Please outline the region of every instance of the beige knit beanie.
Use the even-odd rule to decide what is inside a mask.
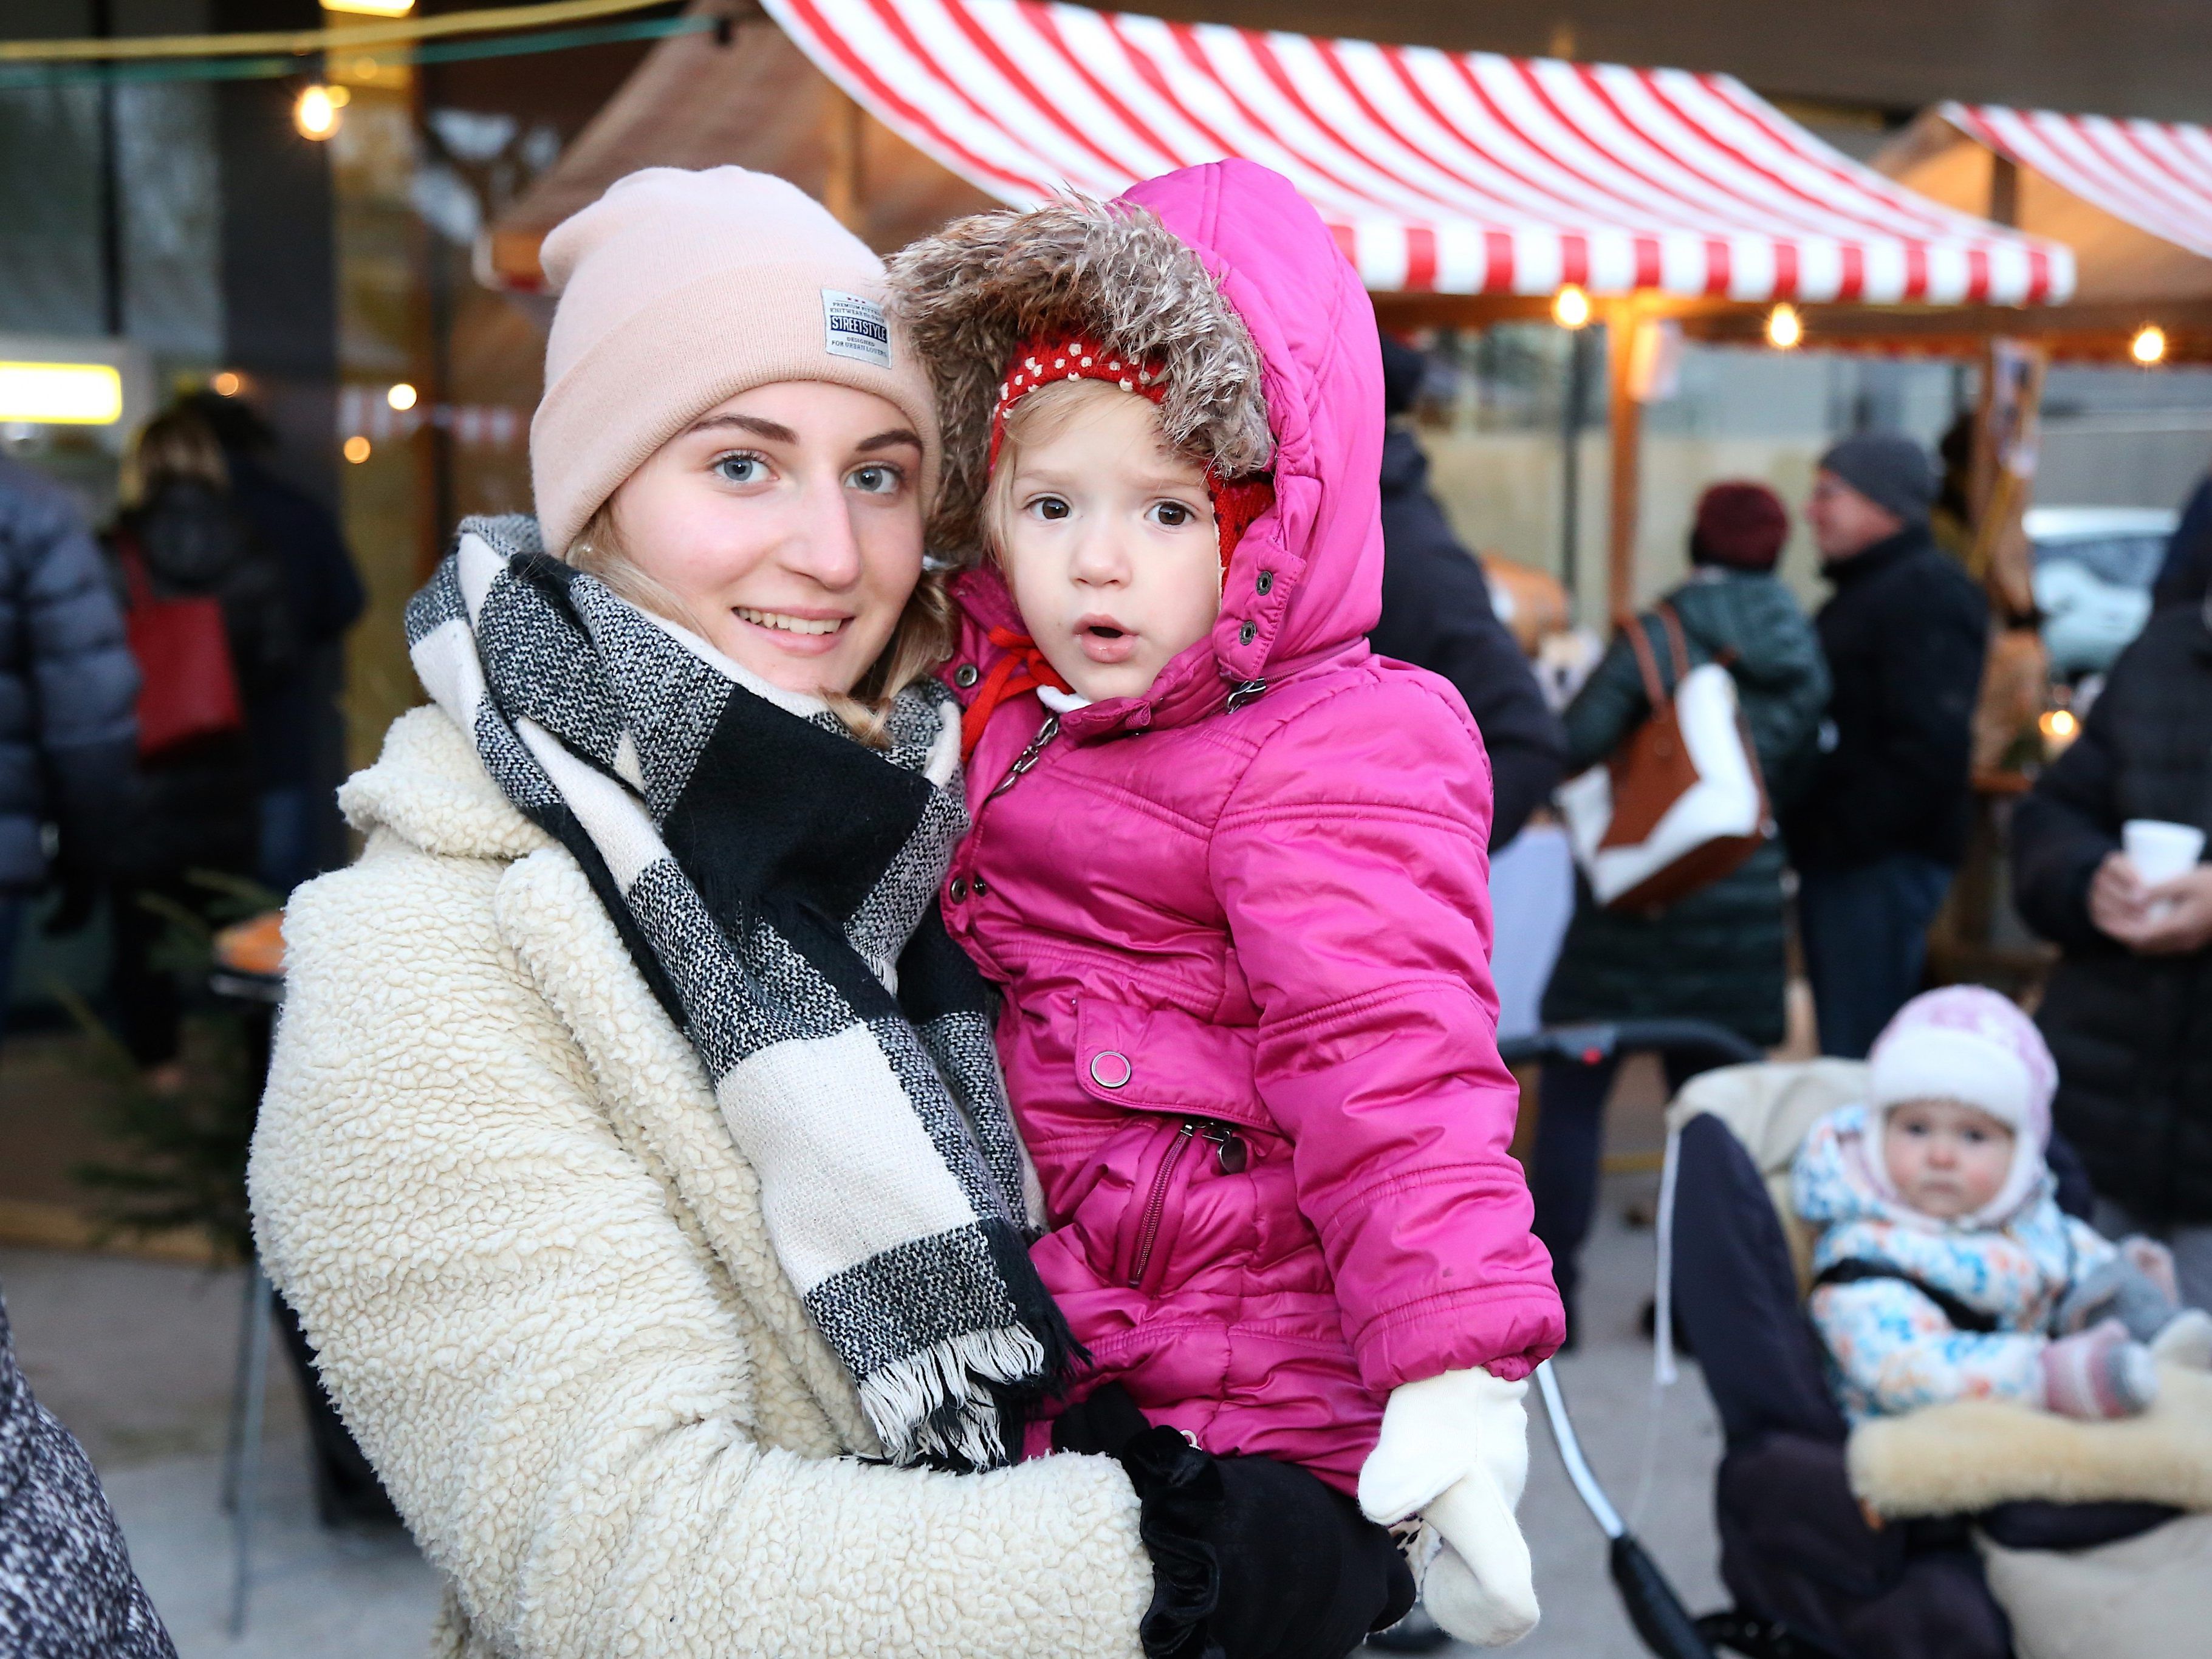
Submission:
[[[531,424],[531,459],[538,516],[547,550],[563,552],[599,507],[655,450],[709,409],[753,387],[792,380],[829,381],[878,395],[897,407],[923,441],[921,491],[925,511],[933,494],[940,445],[931,380],[884,313],[882,261],[811,198],[785,179],[732,166],[699,171],[652,167],[629,174],[547,235],[540,255],[550,286],[560,296],[547,346],[546,391]]]

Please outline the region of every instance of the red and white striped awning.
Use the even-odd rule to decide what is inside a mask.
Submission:
[[[1244,156],[1286,173],[1322,212],[1372,291],[1541,295],[1571,283],[1599,294],[1644,290],[1741,300],[2021,303],[2065,298],[2073,283],[2069,251],[1927,201],[1837,152],[1728,76],[1470,54],[1174,22],[1030,0],[764,0],[770,13],[819,67],[885,125],[977,186],[1012,204],[1030,205],[1065,190],[1109,198],[1140,179],[1227,155]]]
[[[1951,102],[1939,106],[1942,117],[1998,155],[2042,174],[2064,190],[2141,230],[2203,257],[2212,258],[2212,132],[2200,125],[2074,115]]]

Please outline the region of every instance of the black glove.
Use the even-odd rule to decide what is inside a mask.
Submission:
[[[1261,1457],[1215,1457],[1192,1445],[1175,1429],[1150,1427],[1124,1390],[1109,1384],[1055,1422],[1055,1449],[1112,1455],[1122,1463],[1141,1502],[1140,1536],[1155,1562],[1155,1593],[1139,1629],[1147,1659],[1342,1659],[1370,1632],[1398,1622],[1416,1600],[1413,1575],[1388,1532],[1364,1519],[1354,1501],[1302,1468]]]

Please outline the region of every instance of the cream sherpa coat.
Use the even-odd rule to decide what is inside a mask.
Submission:
[[[582,1659],[582,1656],[942,1656],[944,1659],[1133,1659],[1152,1577],[1127,1480],[1108,1459],[1058,1456],[983,1476],[954,1477],[858,1462],[877,1450],[848,1375],[819,1338],[767,1242],[755,1172],[734,1152],[692,1051],[653,999],[576,864],[502,797],[447,717],[426,708],[396,722],[378,763],[348,783],[342,804],[369,843],[358,864],[300,890],[287,918],[289,992],[250,1170],[261,1257],[315,1343],[331,1392],[448,1588],[440,1650],[470,1659]]]

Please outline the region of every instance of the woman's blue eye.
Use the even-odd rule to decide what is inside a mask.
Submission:
[[[768,473],[765,465],[759,456],[734,454],[720,457],[714,464],[714,471],[727,483],[742,485],[763,481]]]
[[[848,477],[848,484],[866,493],[885,494],[896,493],[904,478],[899,469],[886,464],[870,464],[854,469]]]

